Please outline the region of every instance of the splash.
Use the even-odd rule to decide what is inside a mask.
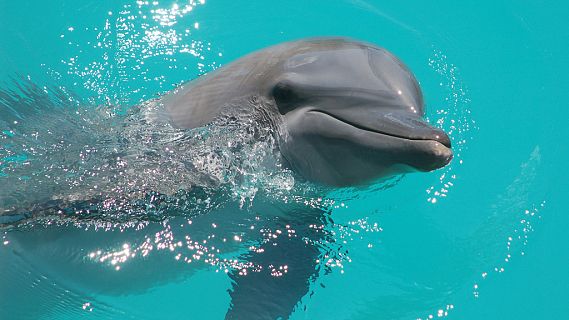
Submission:
[[[105,219],[111,222],[126,222],[132,219],[163,219],[177,212],[191,212],[200,213],[217,207],[227,200],[238,200],[242,206],[250,204],[260,190],[291,199],[289,191],[295,187],[294,175],[281,164],[277,136],[280,118],[265,111],[262,99],[253,98],[236,105],[209,126],[193,130],[176,129],[167,122],[159,100],[151,100],[123,115],[106,106],[85,106],[71,97],[65,98],[65,92],[56,88],[41,88],[28,81],[17,83],[19,91],[3,90],[0,95],[4,104],[0,153],[3,185],[2,199],[3,221],[20,220],[44,216],[55,216]]]
[[[448,61],[447,57],[442,51],[435,50],[432,57],[428,61],[429,65],[436,73],[440,79],[439,85],[444,93],[444,105],[438,106],[434,114],[429,117],[431,122],[435,123],[447,133],[452,140],[453,148],[454,158],[451,164],[443,169],[437,184],[429,187],[426,191],[427,195],[427,201],[433,204],[440,200],[445,198],[454,186],[457,178],[457,171],[463,163],[463,153],[467,150],[469,141],[473,138],[471,132],[477,129],[476,122],[472,119],[471,112],[469,108],[471,102],[468,93],[467,89],[462,82],[457,67]]]

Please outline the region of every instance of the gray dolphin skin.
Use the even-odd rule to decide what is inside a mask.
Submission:
[[[424,108],[422,94],[416,79],[402,62],[386,50],[367,43],[344,38],[316,38],[280,44],[248,55],[175,90],[163,98],[165,110],[173,125],[180,128],[194,128],[206,125],[234,106],[232,102],[254,97],[262,97],[265,106],[279,113],[284,124],[280,137],[280,150],[283,157],[293,170],[308,180],[335,186],[361,185],[381,177],[412,171],[430,171],[444,166],[450,162],[452,155],[450,139],[442,130],[432,127],[423,120]]]

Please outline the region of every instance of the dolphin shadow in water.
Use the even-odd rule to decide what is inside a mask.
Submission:
[[[319,263],[325,253],[321,251],[325,245],[333,240],[325,228],[328,223],[329,216],[319,209],[309,208],[298,208],[298,210],[288,211],[277,220],[276,229],[283,232],[278,234],[277,239],[263,244],[258,250],[248,252],[244,257],[248,262],[267,268],[259,272],[251,272],[245,276],[236,272],[229,274],[234,283],[231,293],[231,306],[226,316],[227,319],[270,319],[287,318],[303,296],[309,292],[311,283],[320,274],[323,264]]]

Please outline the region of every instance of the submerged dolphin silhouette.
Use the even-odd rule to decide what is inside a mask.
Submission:
[[[446,165],[451,159],[450,139],[444,132],[429,125],[422,119],[424,112],[422,94],[415,78],[399,60],[383,49],[361,42],[343,38],[318,38],[285,43],[253,53],[170,92],[158,101],[160,108],[148,115],[158,121],[180,129],[192,129],[214,124],[220,119],[255,113],[277,138],[279,151],[285,163],[295,172],[307,180],[334,186],[360,185],[391,175],[412,171],[430,171]],[[269,229],[278,230],[294,229],[297,234],[260,243],[258,250],[247,252],[242,258],[256,265],[264,266],[265,270],[243,276],[232,270],[231,307],[226,315],[227,319],[270,319],[288,317],[301,298],[308,293],[310,281],[319,274],[315,262],[322,253],[318,243],[329,235],[309,226],[329,224],[328,212],[309,207],[289,207],[256,200],[252,210],[271,217],[266,219]],[[142,264],[125,265],[120,275],[100,264],[85,263],[85,256],[99,247],[116,247],[127,241],[158,233],[160,225],[152,224],[141,231],[116,229],[104,232],[61,226],[37,230],[18,230],[8,234],[12,246],[0,248],[0,261],[11,261],[2,267],[2,281],[27,278],[28,269],[45,268],[44,272],[97,292],[123,293],[151,286],[151,282],[165,282],[188,268],[169,257]],[[189,233],[194,240],[207,226],[227,220],[229,229],[251,219],[230,208],[195,217],[193,227],[204,229]],[[279,261],[286,265],[288,272],[294,276],[274,277],[267,266],[277,266]],[[71,207],[86,206],[94,211],[93,202],[86,193],[86,200],[74,198]],[[32,210],[59,210],[70,201],[57,202],[46,207],[40,205]],[[0,289],[0,296],[18,295],[5,286]],[[172,218],[171,226],[184,225],[184,218]],[[248,231],[252,239],[255,231]],[[23,290],[22,298],[29,292]]]
[[[442,130],[432,127],[423,120],[424,112],[422,93],[415,78],[403,63],[386,50],[362,42],[341,38],[320,38],[285,43],[250,54],[195,81],[180,87],[163,98],[166,115],[175,127],[194,128],[206,125],[236,105],[232,102],[258,96],[264,108],[279,113],[284,128],[280,134],[280,151],[287,163],[298,173],[309,180],[336,186],[362,184],[378,178],[415,170],[428,171],[445,166],[452,158],[450,139]]]

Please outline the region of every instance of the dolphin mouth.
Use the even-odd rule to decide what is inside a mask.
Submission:
[[[428,125],[423,121],[417,118],[410,122],[408,118],[401,122],[402,118],[394,117],[385,117],[397,124],[398,125],[388,128],[392,130],[373,128],[372,126],[347,119],[349,117],[341,117],[333,113],[317,109],[312,109],[307,112],[314,113],[319,113],[333,118],[336,120],[361,130],[376,133],[401,139],[416,141],[434,141],[441,145],[437,149],[449,149],[446,153],[450,152],[448,163],[452,159],[451,144],[450,138],[442,130],[436,129]],[[423,135],[419,134],[411,134],[411,128],[417,128],[423,131],[427,128],[429,132]],[[404,130],[401,130],[404,126]]]

